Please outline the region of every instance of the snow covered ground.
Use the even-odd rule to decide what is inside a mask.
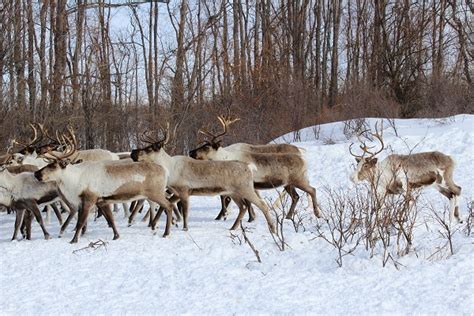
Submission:
[[[267,229],[261,212],[255,223],[243,223],[251,230],[246,234],[259,252],[262,263],[258,263],[250,247],[231,238],[229,228],[237,213],[234,206],[228,221],[213,221],[219,210],[219,198],[192,198],[188,233],[174,227],[168,239],[154,234],[138,219],[134,226],[128,228],[122,214],[116,214],[121,239],[112,242],[112,232],[102,218],[90,222],[87,234],[75,245],[70,244],[72,226],[62,239],[43,240],[39,226],[34,222],[33,241],[10,241],[15,216],[0,213],[0,315],[21,314],[272,314],[412,313],[471,314],[474,310],[474,239],[463,232],[465,225],[457,225],[453,239],[454,255],[450,256],[445,248],[431,257],[447,241],[440,236],[441,227],[426,213],[417,218],[413,251],[402,257],[394,258],[401,264],[397,269],[391,261],[383,268],[381,253],[371,257],[363,248],[345,257],[341,268],[336,264],[337,250],[315,235],[316,219],[305,208],[306,200],[299,204],[299,213],[305,215],[304,228],[295,233],[291,222],[285,220],[284,229],[287,248],[280,252]],[[384,140],[391,147],[380,155],[381,159],[392,150],[399,153],[439,150],[452,156],[457,163],[453,179],[462,187],[461,214],[466,219],[469,203],[474,199],[474,115],[459,115],[441,120],[424,119],[394,120],[398,137],[385,121]],[[327,189],[355,190],[348,177],[354,167],[353,158],[348,152],[349,144],[355,140],[344,137],[342,121],[300,131],[298,145],[305,148],[310,170],[311,183],[316,187],[323,211],[327,211]],[[420,201],[431,201],[436,208],[442,210],[449,202],[434,189],[426,189]],[[107,241],[106,248],[73,252],[99,239]],[[47,227],[52,236],[57,235],[60,228],[53,218]],[[287,134],[276,141],[293,141],[295,134]],[[274,199],[277,193],[271,192],[265,195]],[[378,120],[367,119],[372,126]]]

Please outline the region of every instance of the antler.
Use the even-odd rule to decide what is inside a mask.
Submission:
[[[145,143],[152,144],[157,142],[157,140],[153,138],[149,135],[150,131],[146,130],[148,131],[144,131],[139,137],[139,140]]]
[[[211,142],[213,142],[218,138],[225,135],[227,132],[228,127],[235,122],[240,120],[240,118],[232,118],[229,116],[220,115],[217,117],[223,128],[223,131],[219,134],[213,134],[206,130],[200,129],[198,132],[203,134],[211,138]]]
[[[161,143],[162,146],[168,143],[169,139],[170,139],[169,132],[170,125],[168,121],[164,130],[164,128],[160,126],[159,129],[162,132],[163,136],[161,139],[158,139],[150,136],[150,131],[148,130],[144,132],[139,136],[139,140],[145,143],[152,144]]]
[[[380,130],[378,128],[378,121],[375,125],[375,128],[376,132],[374,133],[369,133],[373,136],[379,140],[382,146],[381,147],[377,152],[373,153],[372,153],[369,149],[376,147],[374,146],[370,147],[366,145],[366,143],[360,138],[362,134],[368,131],[369,130],[365,130],[359,133],[357,136],[358,140],[362,144],[358,146],[362,149],[363,153],[362,155],[357,155],[353,153],[351,149],[354,144],[353,142],[349,147],[349,151],[351,155],[357,158],[363,158],[366,153],[370,156],[367,158],[371,158],[377,155],[381,152],[382,152],[385,146],[383,140],[382,136],[383,132],[383,123],[382,121],[382,126]]]
[[[206,129],[201,128],[201,129],[198,130],[198,133],[200,133],[212,139],[214,138],[214,135],[211,133]]]
[[[46,136],[52,143],[60,144],[60,143],[59,139],[55,139],[51,136],[49,135],[48,131],[44,126],[43,124],[39,124],[39,123],[37,124],[39,128],[42,135],[42,136]],[[59,136],[57,135],[56,135],[57,137]]]
[[[163,134],[163,135],[162,139],[158,140],[157,142],[161,143],[162,146],[166,145],[169,141],[170,139],[170,135],[169,131],[170,127],[170,123],[168,122],[166,123],[166,127],[164,130],[160,125],[160,129]]]
[[[29,142],[28,144],[17,140],[15,138],[13,141],[14,144],[17,144],[25,147],[30,147],[42,140],[42,134],[40,138],[38,135],[38,131],[34,125],[35,124],[29,123],[29,125],[33,131],[33,138],[29,140]]]
[[[381,145],[381,147],[379,151],[375,152],[372,156],[372,157],[378,154],[383,151],[384,147],[383,136],[383,120],[381,124],[381,128],[379,131],[378,126],[378,122],[376,122],[375,127],[375,134],[373,133],[370,134],[380,141]]]
[[[64,160],[70,157],[77,152],[77,140],[75,136],[74,132],[71,127],[67,127],[68,135],[63,134],[61,135],[57,135],[57,142],[65,147],[64,152],[60,155],[54,153],[52,149],[46,152],[45,154],[41,155],[41,157],[51,161],[57,161]]]

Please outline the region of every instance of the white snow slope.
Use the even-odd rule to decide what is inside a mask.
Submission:
[[[160,221],[159,234],[155,235],[139,220],[130,228],[121,214],[116,214],[121,239],[112,242],[112,232],[102,218],[89,220],[88,231],[75,246],[68,243],[72,236],[74,221],[62,239],[43,240],[39,227],[35,221],[32,241],[10,241],[15,216],[0,213],[0,315],[21,314],[239,314],[358,314],[403,313],[472,314],[474,310],[474,238],[464,232],[466,224],[455,224],[453,241],[454,255],[449,255],[446,248],[436,251],[447,243],[440,233],[443,228],[426,213],[418,216],[412,251],[407,255],[395,258],[400,264],[397,269],[390,261],[382,268],[382,255],[377,253],[371,258],[361,244],[355,254],[344,257],[341,269],[336,263],[337,251],[314,233],[317,221],[310,210],[305,210],[306,198],[298,206],[299,213],[304,215],[304,229],[295,232],[290,221],[284,221],[284,232],[288,247],[282,252],[276,246],[259,211],[256,222],[243,224],[251,230],[246,234],[259,252],[262,263],[258,263],[248,244],[234,242],[228,229],[237,215],[235,205],[227,221],[214,221],[219,209],[219,197],[191,198],[189,232],[174,227],[169,238],[161,238],[164,222]],[[469,203],[473,201],[474,167],[473,161],[474,115],[459,115],[441,120],[423,119],[395,120],[398,138],[385,121],[384,139],[394,152],[402,153],[438,150],[452,156],[457,163],[453,179],[462,187],[461,210],[463,218],[467,217]],[[355,162],[348,152],[349,144],[356,139],[346,139],[343,133],[344,122],[320,125],[319,139],[315,139],[315,127],[300,131],[301,142],[295,144],[306,149],[306,158],[309,164],[311,184],[316,187],[323,212],[327,212],[327,188],[352,190],[356,187],[348,179]],[[449,201],[429,187],[422,194],[421,201],[431,201],[437,209],[444,210]],[[106,248],[73,252],[99,239],[108,241]],[[46,226],[53,237],[58,235],[59,227],[55,218]],[[294,134],[289,134],[276,141],[292,140]],[[276,192],[269,192],[266,196],[274,199]],[[380,159],[390,153],[390,149],[381,154]],[[378,120],[366,119],[372,126]]]

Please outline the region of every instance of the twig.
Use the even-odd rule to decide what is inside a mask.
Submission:
[[[88,246],[78,249],[74,250],[73,253],[73,254],[77,254],[79,252],[89,249],[96,250],[102,247],[104,247],[107,252],[107,246],[108,242],[104,242],[103,240],[99,239],[99,240],[91,242],[90,242]]]
[[[254,253],[256,257],[258,262],[260,263],[262,262],[260,256],[259,257],[259,252],[255,247],[252,242],[251,242],[247,236],[246,231],[247,229],[243,227],[242,222],[240,222],[240,227],[241,227],[244,240],[250,247]]]
[[[191,239],[198,249],[202,251],[203,250],[197,243],[189,232],[187,232],[188,237]]]

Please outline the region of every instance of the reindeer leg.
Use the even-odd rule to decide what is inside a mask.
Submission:
[[[144,203],[144,200],[142,199],[143,200],[135,201],[132,203],[133,207],[133,209],[130,214],[128,222],[128,226],[131,226],[136,215],[142,208]],[[132,209],[132,206],[131,207]]]
[[[175,195],[174,194],[168,199],[173,205],[173,211],[175,215],[176,219],[176,222],[180,222],[182,219],[182,215],[181,217],[182,211],[182,205],[179,198]],[[177,206],[174,205],[176,202]]]
[[[46,229],[44,225],[43,218],[41,217],[41,213],[38,207],[35,202],[32,202],[28,203],[28,210],[33,213],[41,228],[43,232],[44,236],[44,237],[47,241],[50,237],[50,236]]]
[[[51,223],[51,209],[50,205],[46,205],[43,210],[44,211],[46,211],[46,223],[49,224]]]
[[[243,217],[245,213],[244,202],[241,198],[233,197],[232,198],[233,200],[237,205],[239,209],[239,213],[235,221],[230,229],[230,230],[234,230],[238,228],[240,225],[242,221]]]
[[[94,205],[96,201],[86,198],[88,197],[83,197],[82,200],[81,206],[80,206],[78,219],[74,236],[70,243],[77,243],[79,239],[79,236],[81,232],[87,221],[88,216],[91,209]]]
[[[249,216],[248,222],[252,222],[254,221],[256,217],[255,212],[253,208],[251,203],[249,201],[245,200],[244,199],[244,204],[248,212]]]
[[[55,214],[58,220],[60,226],[61,225],[63,224],[63,221],[61,213],[58,208],[53,202],[51,205],[51,207],[52,207]]]
[[[129,209],[128,203],[122,203],[122,205],[124,213],[124,218],[128,218],[130,214]]]
[[[227,209],[232,199],[228,196],[221,195],[220,197],[221,201],[221,209],[218,215],[215,219],[216,220],[221,220],[223,217],[225,220],[228,214],[228,209]]]
[[[286,219],[292,219],[294,215],[294,210],[295,212],[296,205],[299,200],[299,196],[297,192],[296,191],[295,187],[289,185],[284,187],[285,190],[291,198],[292,200],[291,204],[290,209],[286,216]]]
[[[275,234],[276,232],[275,226],[271,217],[270,214],[268,206],[265,202],[265,201],[260,198],[256,193],[255,191],[251,190],[245,195],[245,199],[254,204],[262,211],[267,222],[268,227],[271,233]]]
[[[165,230],[163,237],[167,237],[170,233],[170,229],[172,224],[172,218],[173,204],[167,200],[165,195],[163,194],[164,195],[156,194],[158,195],[149,196],[149,199],[166,209],[167,219]],[[158,220],[159,212],[157,212],[152,222],[152,229],[154,232],[156,224]]]
[[[14,228],[14,233],[11,240],[13,240],[12,241],[17,239],[17,235],[19,230],[23,223],[24,216],[25,210],[26,209],[22,208],[20,209],[16,209],[16,216]]]
[[[112,210],[110,204],[102,204],[97,206],[99,207],[97,208],[101,209],[104,216],[104,217],[108,223],[108,226],[112,228],[114,235],[113,240],[115,240],[119,238],[120,236],[116,227]]]
[[[77,210],[70,202],[63,199],[62,203],[61,203],[62,205],[65,204],[69,210],[69,214],[66,220],[62,226],[61,227],[60,232],[58,237],[61,238],[68,226],[73,217],[76,215],[77,211]]]
[[[314,213],[317,218],[321,218],[321,212],[317,202],[316,195],[316,189],[307,183],[307,181],[305,181],[294,185],[296,186],[295,187],[307,193],[308,193],[312,200]]]
[[[32,233],[31,235],[32,227],[32,217],[33,217],[31,212],[27,210],[25,213],[25,219],[23,223],[24,229],[26,234],[26,238],[27,240],[31,240]]]

